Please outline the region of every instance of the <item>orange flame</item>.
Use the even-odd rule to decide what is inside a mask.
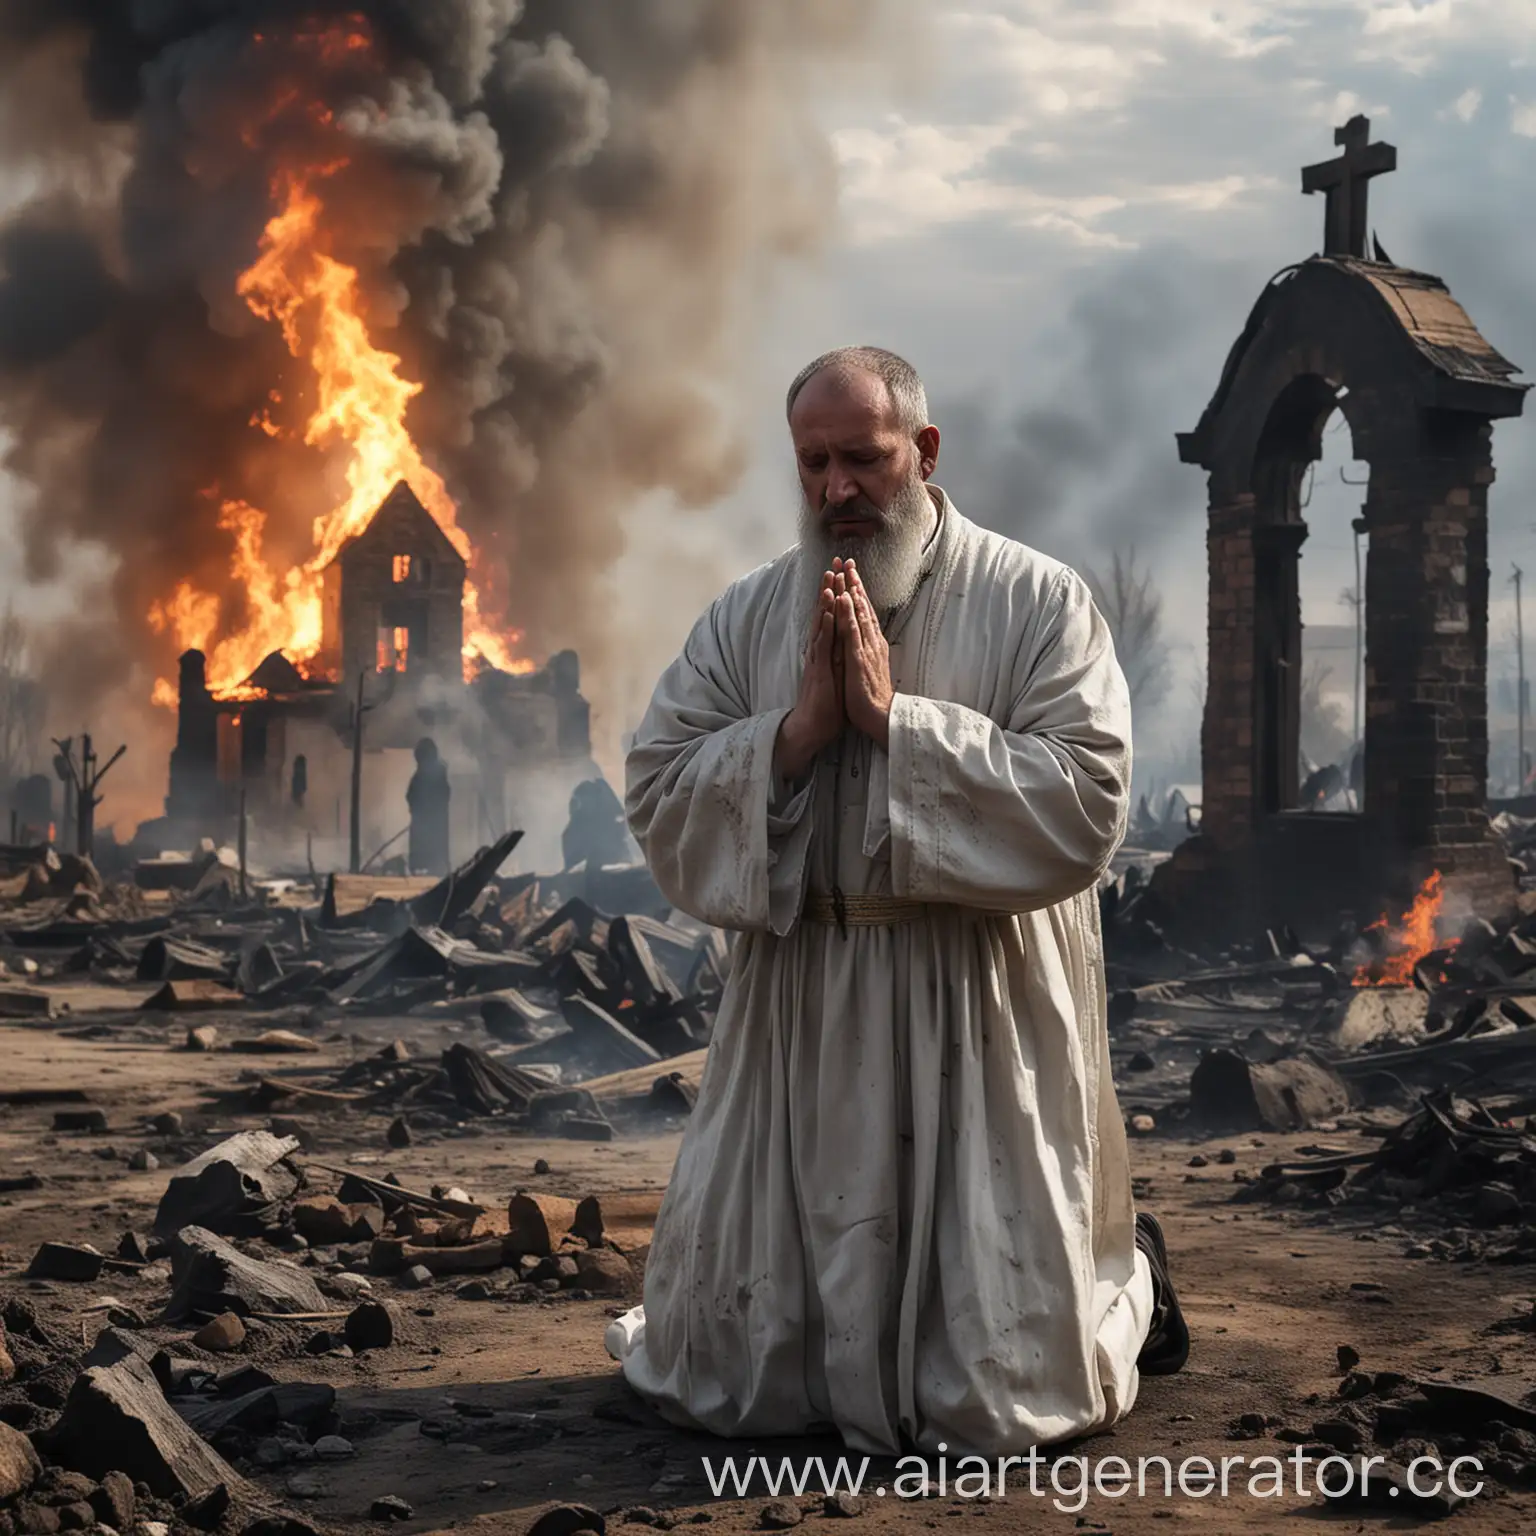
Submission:
[[[169,599],[155,603],[148,616],[153,629],[173,634],[180,651],[196,647],[208,655],[208,687],[221,697],[233,694],[268,654],[281,650],[302,672],[320,651],[323,639],[323,572],[347,542],[363,531],[396,483],[405,480],[473,571],[476,555],[441,476],[425,462],[405,423],[408,405],[425,387],[400,375],[401,358],[375,346],[367,330],[358,271],[322,250],[324,204],[315,184],[345,166],[343,161],[283,177],[274,191],[281,208],[266,225],[257,260],[238,280],[237,291],[255,315],[279,325],[292,357],[311,366],[318,400],[303,437],[309,447],[346,446],[347,499],[312,525],[314,555],[303,565],[278,573],[262,553],[266,513],[240,500],[223,500],[217,522],[235,537],[230,575],[245,589],[247,614],[242,630],[220,636],[221,600],[183,580]],[[483,617],[480,591],[472,579],[466,581],[463,600],[465,677],[487,664],[515,674],[534,670],[513,649],[521,636],[498,632]],[[365,30],[314,40],[325,57],[370,46]],[[251,421],[252,428],[275,438],[285,434],[264,411]],[[155,702],[174,702],[175,687],[163,678],[155,686]]]
[[[1425,958],[1439,948],[1454,948],[1458,940],[1442,946],[1437,934],[1437,926],[1444,900],[1442,875],[1436,870],[1424,882],[1391,938],[1395,953],[1357,968],[1353,981],[1355,987],[1412,985],[1415,971]],[[1390,926],[1384,916],[1366,932],[1387,932]]]

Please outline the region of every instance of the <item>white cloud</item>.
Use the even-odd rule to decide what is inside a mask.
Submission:
[[[1461,36],[1457,10],[1436,0],[1345,0],[1331,8],[1299,0],[939,0],[929,78],[935,97],[923,114],[845,128],[835,139],[843,173],[845,226],[860,246],[902,239],[905,234],[992,219],[1001,227],[1055,232],[1073,244],[1122,249],[1159,237],[1171,216],[1215,214],[1245,207],[1287,180],[1273,146],[1291,138],[1296,164],[1329,157],[1329,139],[1317,132],[1363,112],[1374,120],[1392,120],[1392,97],[1364,78],[1387,56],[1394,71],[1420,67],[1403,42]],[[1464,0],[1495,17],[1502,34],[1514,24],[1503,0]],[[1468,122],[1481,96],[1465,92],[1455,108]]]
[[[1521,137],[1536,138],[1536,101],[1522,101],[1511,97],[1510,128],[1513,133]]]
[[[1427,74],[1454,49],[1484,46],[1500,47],[1518,65],[1531,38],[1531,14],[1529,0],[1352,0],[1363,19],[1361,57],[1388,61],[1414,74]]]
[[[1482,102],[1482,92],[1474,87],[1463,92],[1452,105],[1450,112],[1463,123],[1470,123],[1476,117]]]
[[[962,220],[1002,208],[1010,190],[987,181],[978,174],[988,154],[1007,141],[1011,130],[1005,125],[978,124],[947,127],[934,124],[911,124],[897,118],[878,128],[847,129],[832,137],[843,176],[845,218],[852,238],[859,243],[912,235],[923,227]]]

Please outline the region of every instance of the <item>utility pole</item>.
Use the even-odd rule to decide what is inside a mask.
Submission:
[[[239,865],[239,894],[242,900],[247,899],[248,889],[247,877],[248,873],[247,855],[248,839],[247,804],[247,788],[242,782],[239,794],[238,857]]]
[[[350,873],[360,873],[361,851],[361,828],[360,815],[362,764],[365,674],[360,672],[358,678],[353,724],[350,824]]]
[[[1517,733],[1518,752],[1517,797],[1524,794],[1526,778],[1525,733],[1526,695],[1525,665],[1523,635],[1522,581],[1524,575],[1519,565],[1514,565],[1512,579],[1515,591],[1517,646]]]
[[[1360,539],[1367,529],[1366,521],[1362,518],[1354,520],[1355,594],[1354,600],[1356,639],[1354,686],[1354,719],[1353,734],[1357,751],[1362,746],[1362,706],[1365,599],[1364,601]]]
[[[54,745],[60,749],[53,760],[55,774],[62,784],[62,805],[57,837],[54,841],[61,847],[67,847],[74,841],[76,830],[74,775],[71,760],[73,738],[67,738],[62,741],[55,740]]]
[[[361,873],[361,795],[362,781],[363,723],[366,715],[392,695],[387,685],[383,697],[369,704],[364,704],[367,673],[359,672],[353,722],[349,868],[352,874]]]

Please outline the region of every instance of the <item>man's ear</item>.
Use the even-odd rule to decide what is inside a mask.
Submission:
[[[921,476],[924,481],[928,481],[936,470],[939,458],[940,432],[935,426],[929,425],[918,434],[915,441],[917,447]]]

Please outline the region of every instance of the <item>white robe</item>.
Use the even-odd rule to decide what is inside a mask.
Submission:
[[[1111,1424],[1132,1406],[1152,1303],[1150,1271],[1136,1248],[1126,1141],[1110,1075],[1096,884],[1125,831],[1130,763],[1128,694],[1107,627],[1081,579],[1061,564],[967,522],[941,492],[942,515],[918,596],[887,625],[894,687],[888,754],[851,730],[787,804],[771,770],[776,734],[797,693],[804,637],[798,555],[793,550],[734,584],[709,609],[660,683],[628,760],[628,817],[664,895],[695,918],[740,932],[698,1098],[655,1229],[641,1307],[608,1328],[607,1343],[632,1385],[669,1420],[729,1437],[795,1434],[832,1424],[853,1450],[1012,1454]],[[798,918],[808,893],[831,893],[834,879],[846,894],[886,894],[933,904],[918,921],[848,930]]]

